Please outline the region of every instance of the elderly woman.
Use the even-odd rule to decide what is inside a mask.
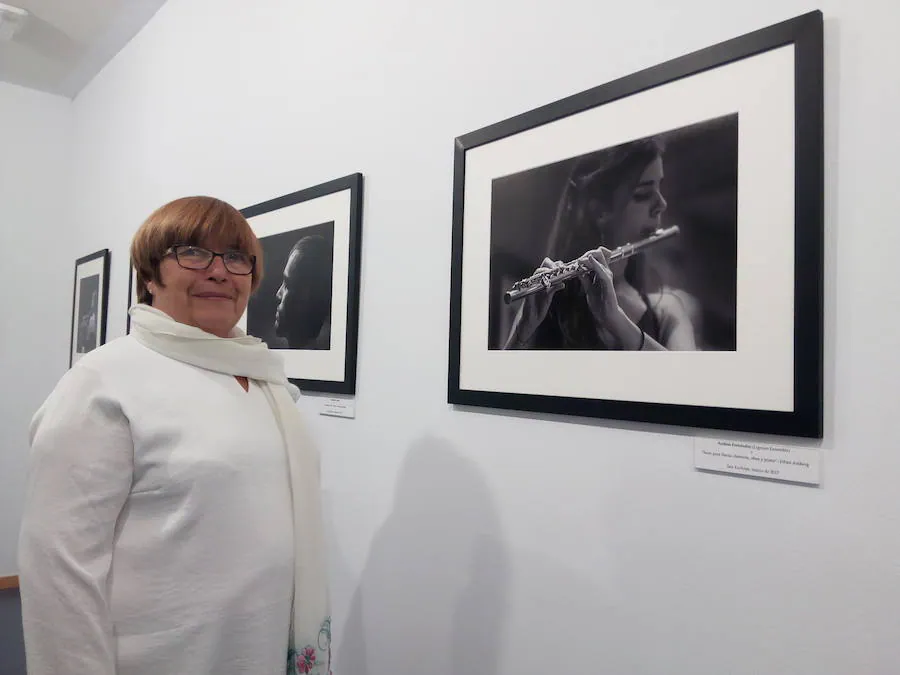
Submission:
[[[234,207],[214,198],[188,197],[166,204],[150,215],[133,238],[131,254],[139,289],[139,303],[131,309],[133,331],[86,355],[66,373],[34,417],[31,428],[32,452],[18,554],[29,675],[271,675],[330,672],[330,623],[323,547],[318,460],[295,404],[299,391],[286,380],[281,361],[260,341],[235,328],[261,278],[262,247],[246,221]]]

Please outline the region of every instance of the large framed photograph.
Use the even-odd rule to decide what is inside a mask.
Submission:
[[[241,209],[263,246],[264,274],[261,286],[251,298],[240,326],[248,333],[265,341],[269,347],[282,353],[288,378],[303,390],[355,395],[356,381],[361,253],[363,175],[355,173]]]
[[[70,342],[70,356],[69,367],[73,366],[85,355],[106,342],[107,305],[109,286],[109,276],[110,254],[108,249],[103,249],[76,260],[74,274]]]
[[[670,61],[458,137],[455,142],[448,401],[453,404],[776,435],[821,438],[823,427],[823,24],[821,12],[812,12]]]

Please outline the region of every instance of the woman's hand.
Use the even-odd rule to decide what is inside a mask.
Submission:
[[[580,262],[587,267],[588,273],[582,274],[579,278],[584,289],[588,305],[598,327],[608,329],[611,321],[615,319],[622,311],[619,305],[614,283],[613,275],[609,267],[608,259],[609,249],[602,247],[586,253],[580,258]]]
[[[537,329],[547,316],[554,294],[564,287],[563,283],[552,284],[548,289],[525,297],[520,301],[521,305],[515,316],[514,323],[505,347],[507,349],[526,346]],[[563,261],[555,261],[545,258],[540,266],[532,274],[538,274],[552,270],[563,265]]]
[[[594,319],[595,327],[600,337],[607,343],[618,342],[625,350],[634,350],[643,348],[646,337],[638,326],[630,320],[620,305],[614,282],[614,278],[608,262],[609,249],[602,247],[585,253],[580,260],[589,271],[579,277],[585,292],[587,304]]]

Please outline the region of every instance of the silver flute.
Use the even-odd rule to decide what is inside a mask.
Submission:
[[[519,300],[533,294],[547,290],[555,285],[576,277],[590,270],[579,258],[554,269],[540,272],[517,282],[504,294],[504,300],[506,304]],[[657,229],[652,235],[633,243],[627,243],[613,250],[606,258],[609,263],[624,260],[664,240],[679,234],[680,228],[676,225]]]

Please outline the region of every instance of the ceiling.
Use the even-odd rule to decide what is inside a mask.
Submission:
[[[0,2],[26,10],[30,14],[21,28],[10,41],[0,40],[0,81],[73,98],[140,30],[167,0],[0,0]]]

